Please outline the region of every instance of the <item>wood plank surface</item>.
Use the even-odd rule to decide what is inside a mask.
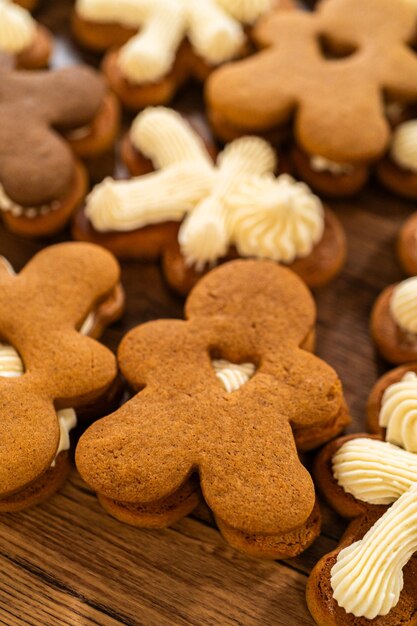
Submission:
[[[141,531],[116,522],[102,511],[95,498],[74,470],[70,480],[62,491],[45,504],[25,512],[0,516],[0,624],[15,626],[97,625],[101,626],[246,625],[302,626],[313,624],[303,600],[306,577],[316,561],[334,546],[344,527],[344,522],[323,505],[323,535],[303,555],[285,562],[264,562],[246,558],[229,547],[213,525],[210,513],[203,507],[173,527],[163,531]],[[372,385],[387,366],[376,357],[368,332],[369,313],[376,296],[387,285],[403,277],[395,256],[394,243],[399,227],[414,208],[412,204],[399,200],[372,183],[356,200],[331,203],[346,228],[349,240],[349,257],[345,270],[332,284],[316,293],[318,308],[318,354],[334,366],[342,379],[353,417],[352,431],[363,430],[366,399]],[[139,323],[161,317],[182,317],[182,301],[167,289],[157,264],[123,263],[123,280],[127,294],[127,310],[122,320],[106,331],[103,342],[114,350],[125,333]],[[61,65],[82,57],[68,37],[67,28],[71,2],[65,0],[43,2],[39,18],[60,35],[54,64]],[[23,241],[7,232],[0,225],[0,253],[8,257],[19,270],[31,256],[50,241]],[[176,103],[182,108],[195,105],[195,98],[185,95]],[[53,241],[70,238],[68,231]]]

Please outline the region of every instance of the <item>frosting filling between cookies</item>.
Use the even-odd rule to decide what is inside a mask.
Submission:
[[[36,32],[36,23],[28,11],[8,0],[0,0],[0,50],[12,54],[18,54],[31,46],[35,38]]]
[[[259,137],[243,137],[226,146],[214,165],[201,139],[178,113],[161,107],[146,110],[137,117],[132,127],[131,138],[134,147],[151,160],[159,171],[127,181],[107,180],[96,187],[87,199],[86,214],[95,229],[101,232],[112,231],[128,231],[151,224],[185,219],[180,228],[178,239],[181,251],[188,265],[194,265],[199,271],[207,264],[211,265],[226,254],[231,246],[235,246],[240,255],[264,258],[291,263],[295,258],[308,256],[324,234],[324,211],[320,201],[304,183],[298,183],[285,174],[275,179],[276,155],[270,145]]]
[[[0,183],[0,210],[4,212],[10,212],[15,217],[23,217],[31,219],[35,218],[41,215],[45,215],[51,212],[58,210],[61,206],[61,202],[58,200],[53,201],[52,203],[36,207],[25,207],[16,203],[7,196],[2,185]]]
[[[408,334],[417,341],[417,277],[413,277],[399,283],[394,289],[390,301],[390,311],[393,318],[396,323],[404,332]]]
[[[212,365],[216,376],[221,383],[227,393],[231,393],[239,389],[250,380],[251,377],[255,374],[256,368],[255,364],[249,363],[235,364],[223,359],[212,359]]]
[[[328,159],[320,155],[313,155],[310,159],[310,165],[312,170],[319,173],[329,173],[335,176],[339,176],[352,174],[355,168],[352,164],[336,162]]]
[[[392,140],[390,152],[391,158],[397,166],[413,173],[417,174],[417,120],[409,120],[401,124],[394,130]]]
[[[387,615],[398,602],[404,583],[402,570],[417,549],[417,483],[405,492],[372,527],[361,540],[354,543],[341,551],[331,571],[331,583],[334,598],[347,612],[359,617],[373,619],[379,615]]]
[[[132,28],[137,28],[141,31],[129,40],[121,49],[118,59],[120,69],[125,78],[134,84],[158,81],[171,71],[181,42],[187,37],[198,55],[211,65],[217,65],[236,57],[239,53],[245,41],[245,36],[242,24],[251,23],[271,8],[271,0],[191,0],[121,0],[117,3],[106,0],[78,0],[76,6],[77,13],[84,19],[99,23],[115,23]]]

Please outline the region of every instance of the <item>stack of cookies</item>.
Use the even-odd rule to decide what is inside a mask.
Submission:
[[[286,559],[303,553],[321,533],[321,495],[350,524],[339,546],[316,563],[307,585],[307,605],[318,626],[414,625],[417,619],[417,213],[410,215],[397,237],[398,264],[409,277],[382,290],[370,314],[370,335],[384,361],[400,366],[384,375],[369,396],[367,433],[339,436],[352,421],[341,381],[334,368],[316,355],[316,289],[331,291],[349,256],[342,206],[337,200],[361,193],[371,181],[381,192],[417,200],[417,3],[413,0],[319,0],[311,11],[290,0],[77,0],[66,17],[72,49],[92,62],[62,67],[57,35],[42,24],[43,10],[35,2],[0,0],[0,203],[2,251],[25,267],[18,272],[4,255],[0,261],[0,514],[41,504],[62,487],[73,465],[109,515],[138,528],[161,529],[206,505],[227,544],[250,557]],[[168,319],[163,308],[146,319],[129,311],[129,333],[115,327],[120,342],[114,355],[106,328],[121,319],[133,293],[131,281],[123,287],[122,273],[133,262],[139,283],[146,264],[159,264],[167,288],[184,312],[183,319]]]

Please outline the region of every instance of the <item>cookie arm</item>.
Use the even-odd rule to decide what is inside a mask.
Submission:
[[[394,98],[398,98],[402,100],[408,100],[415,101],[417,97],[417,57],[415,52],[408,49],[404,46],[403,47],[397,46],[393,51],[389,59],[389,62],[384,65],[384,85],[389,95]]]

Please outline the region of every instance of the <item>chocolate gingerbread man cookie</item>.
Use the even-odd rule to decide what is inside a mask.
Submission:
[[[29,72],[6,69],[1,71],[0,99],[0,210],[7,227],[18,234],[31,237],[49,235],[63,227],[76,207],[83,199],[87,189],[86,173],[74,154],[84,157],[97,155],[112,145],[118,128],[118,108],[114,97],[107,92],[104,82],[96,72],[86,67],[80,66],[56,71],[43,71]]]
[[[185,309],[186,320],[160,320],[145,324],[131,331],[121,343],[118,354],[121,371],[136,395],[113,414],[94,423],[80,439],[76,453],[76,464],[83,478],[98,494],[101,503],[111,514],[123,521],[142,527],[164,527],[191,512],[198,503],[198,485],[224,536],[235,547],[249,554],[271,558],[285,558],[303,551],[319,533],[320,517],[312,481],[296,452],[314,448],[338,433],[349,421],[340,381],[333,369],[309,352],[314,345],[315,307],[309,291],[294,273],[271,262],[238,260],[219,267],[203,278],[189,296]]]
[[[182,294],[186,294],[202,275],[215,264],[238,256],[270,259],[290,265],[312,288],[325,284],[339,272],[345,260],[346,246],[344,232],[337,218],[305,184],[297,182],[288,175],[274,176],[277,161],[275,152],[268,142],[258,137],[244,137],[229,144],[213,163],[215,146],[203,141],[199,133],[178,113],[170,109],[157,107],[147,109],[136,118],[123,151],[126,163],[137,177],[127,181],[107,179],[96,187],[88,197],[84,208],[76,215],[73,226],[74,238],[102,244],[119,256],[143,259],[162,257],[164,271],[170,285]]]
[[[165,104],[172,99],[179,87],[193,77],[203,81],[213,68],[249,52],[249,44],[246,29],[253,25],[259,17],[275,9],[294,8],[294,0],[199,0],[193,3],[186,0],[108,0],[77,0],[74,13],[73,30],[81,43],[95,50],[106,50],[115,46],[122,47],[107,53],[102,67],[109,83],[125,105],[135,110],[154,104]]]
[[[120,286],[120,269],[115,259],[109,252],[90,244],[66,243],[43,249],[17,275],[3,257],[0,264],[0,511],[18,510],[37,503],[51,495],[64,481],[69,469],[68,450],[70,446],[69,432],[77,423],[77,413],[97,401],[111,396],[117,372],[116,361],[111,352],[90,337],[98,337],[106,326],[120,316],[123,306],[123,293]]]
[[[332,506],[342,515],[353,520],[336,550],[323,557],[312,571],[307,588],[307,603],[318,626],[399,626],[414,626],[417,622],[417,415],[417,364],[412,364],[392,371],[380,380],[371,394],[368,407],[369,426],[373,435],[359,434],[341,438],[327,445],[316,460],[315,475],[321,490]]]
[[[295,160],[299,171],[309,183],[327,193],[345,195],[357,191],[366,181],[368,165],[385,154],[390,140],[390,128],[384,108],[384,97],[406,104],[417,102],[417,55],[411,46],[416,38],[416,10],[410,3],[385,0],[321,0],[313,13],[297,11],[275,13],[260,20],[253,33],[261,51],[247,59],[232,63],[213,72],[206,85],[206,99],[213,126],[220,137],[227,140],[246,133],[267,133],[292,127],[297,145],[303,153]]]

